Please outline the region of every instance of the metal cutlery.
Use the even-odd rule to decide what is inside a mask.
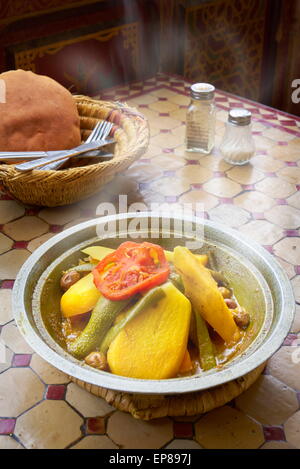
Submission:
[[[47,151],[47,157],[38,159],[39,160],[25,162],[15,166],[16,169],[22,172],[30,171],[46,165],[52,162],[60,161],[70,157],[77,156],[81,155],[87,152],[92,150],[96,150],[107,144],[112,142],[112,140],[98,140],[94,142],[85,143],[73,149],[72,153],[66,153],[66,151],[59,152],[54,155]]]
[[[19,161],[23,161],[35,163],[39,158],[48,158],[62,153],[62,150],[55,151],[51,151],[47,152],[43,151],[17,152],[0,152],[0,161],[13,163],[17,163]],[[112,123],[105,121],[101,121],[103,122],[98,122],[91,133],[88,138],[84,143],[88,143],[96,139],[101,140],[108,135],[113,125]],[[91,157],[100,156],[104,158],[111,158],[114,154],[94,150],[93,152],[88,152],[83,155],[87,157]],[[70,156],[74,150],[74,149],[71,149],[63,151]],[[106,145],[107,143],[111,143],[115,140],[109,140],[102,143],[102,145]],[[63,164],[66,160],[65,158],[63,161],[59,161],[59,166]],[[103,131],[100,133],[101,129]]]
[[[113,126],[111,122],[106,121],[102,121],[97,123],[95,127],[85,142],[86,143],[93,142],[99,140],[104,140],[109,134]],[[66,163],[70,158],[67,158],[61,161],[55,161],[43,166],[36,169],[40,170],[54,170],[58,169]],[[106,158],[114,155],[110,153],[103,153],[99,155],[98,152],[88,152],[82,156],[84,157],[91,156],[100,156]],[[107,143],[111,143],[109,140]]]

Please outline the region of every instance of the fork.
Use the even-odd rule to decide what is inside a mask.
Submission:
[[[109,134],[113,126],[111,122],[106,121],[102,121],[97,123],[93,130],[85,142],[86,143],[93,142],[99,140],[104,140]],[[53,162],[35,169],[39,170],[55,170],[59,168],[72,158],[66,158],[63,160]],[[90,156],[99,151],[97,149],[96,151],[86,153],[82,156]],[[111,154],[107,153],[99,156],[107,156]],[[38,163],[38,160],[34,162]]]

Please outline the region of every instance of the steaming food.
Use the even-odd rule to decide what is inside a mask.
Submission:
[[[177,246],[172,253],[155,244],[146,242],[140,243],[124,242],[115,250],[100,246],[93,246],[83,250],[85,258],[62,274],[60,285],[62,293],[60,301],[61,309],[61,319],[57,328],[63,336],[66,349],[76,358],[95,368],[131,378],[150,379],[165,379],[194,374],[220,367],[237,353],[250,330],[250,316],[238,303],[222,273],[212,269],[211,261],[207,254],[194,254],[185,247]]]

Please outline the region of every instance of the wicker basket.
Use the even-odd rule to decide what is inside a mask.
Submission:
[[[34,170],[25,174],[15,170],[14,165],[0,165],[0,183],[5,191],[9,192],[12,196],[26,204],[52,207],[68,204],[87,198],[97,192],[103,185],[112,180],[115,175],[127,168],[146,151],[149,141],[149,128],[146,119],[133,108],[118,102],[109,102],[92,99],[84,96],[74,96],[80,117],[81,135],[83,142],[87,138],[98,120],[109,120],[115,124],[114,135],[116,142],[114,146],[114,158],[106,162],[99,162],[85,166],[73,167],[57,171],[42,171]]]

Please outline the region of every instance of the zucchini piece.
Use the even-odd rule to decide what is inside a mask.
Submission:
[[[128,305],[132,298],[120,301],[112,301],[102,296],[101,296],[93,310],[89,321],[85,328],[77,338],[69,344],[68,350],[75,358],[82,359],[97,348],[102,341],[105,335],[116,317],[120,312],[124,308]]]
[[[216,361],[213,348],[213,345],[209,335],[208,329],[206,324],[200,313],[195,310],[193,310],[196,323],[197,337],[201,368],[206,371],[216,366]]]

